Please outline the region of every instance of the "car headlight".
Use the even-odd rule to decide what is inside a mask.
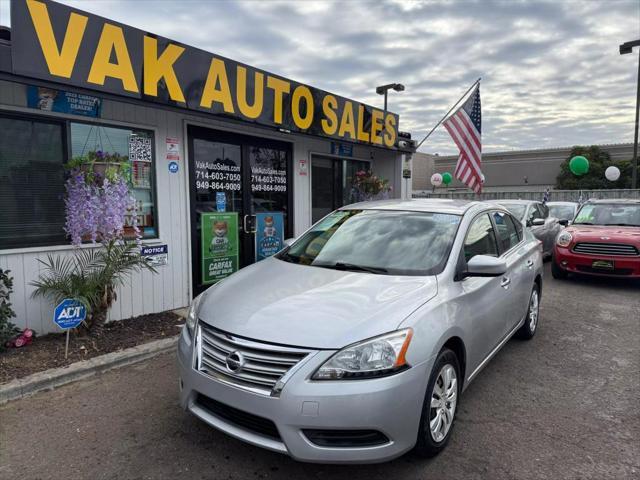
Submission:
[[[408,366],[405,357],[413,332],[411,328],[406,328],[345,347],[330,358],[312,376],[312,380],[330,380],[372,378],[382,376],[398,371]]]
[[[556,240],[557,245],[561,247],[568,247],[570,244],[572,240],[572,236],[569,232],[565,231],[561,231],[563,232],[560,232]]]
[[[195,298],[192,302],[190,306],[186,320],[185,325],[188,330],[189,334],[193,336],[195,327],[197,322],[199,305],[204,295],[205,294],[201,294]]]

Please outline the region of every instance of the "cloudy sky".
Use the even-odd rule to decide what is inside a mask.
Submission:
[[[390,92],[389,109],[400,114],[400,130],[412,132],[413,138],[422,138],[473,81],[481,77],[484,151],[567,146],[577,144],[632,142],[638,54],[619,56],[618,45],[640,37],[640,0],[472,1],[378,1],[368,0],[318,1],[136,0],[62,0],[66,4],[216,53],[341,95],[380,106],[383,98],[375,94],[375,85],[399,81],[407,86],[405,93]],[[421,148],[422,152],[456,153],[455,146],[442,127]],[[8,24],[9,0],[0,0],[0,23]]]

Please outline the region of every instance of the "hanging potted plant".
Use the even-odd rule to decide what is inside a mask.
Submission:
[[[88,180],[98,182],[107,177],[115,178],[115,176],[120,175],[129,178],[130,174],[130,166],[128,162],[128,156],[117,153],[107,153],[100,150],[93,150],[81,155],[75,157],[65,165],[68,170],[80,169],[88,178]]]
[[[374,174],[371,170],[361,170],[357,172],[352,180],[352,189],[351,193],[352,201],[356,202],[376,200],[384,199],[388,199],[392,188],[387,180]]]

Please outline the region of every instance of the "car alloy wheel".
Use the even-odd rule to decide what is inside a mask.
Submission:
[[[539,295],[537,289],[533,289],[531,296],[530,301],[528,316],[529,328],[531,332],[534,332],[537,326],[538,319],[539,313]]]
[[[440,442],[444,440],[453,423],[457,401],[458,391],[456,369],[450,364],[445,364],[440,371],[435,382],[431,396],[429,426],[432,439],[436,442]]]

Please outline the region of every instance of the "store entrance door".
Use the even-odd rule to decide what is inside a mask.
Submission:
[[[313,155],[311,165],[312,191],[312,223],[316,222],[336,209],[356,201],[352,194],[352,185],[357,171],[370,169],[369,162],[358,160],[318,156]]]
[[[269,232],[275,229],[269,221],[282,219],[284,238],[292,236],[291,144],[193,126],[188,126],[192,264],[194,296],[213,284],[237,270],[256,261],[256,219],[266,219]]]

